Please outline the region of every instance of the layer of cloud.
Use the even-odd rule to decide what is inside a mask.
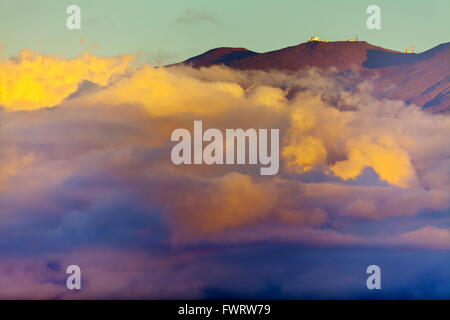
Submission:
[[[0,65],[0,104],[4,107],[0,112],[0,247],[2,261],[10,256],[36,254],[61,259],[65,252],[75,255],[87,250],[131,250],[137,253],[133,259],[141,261],[143,252],[165,252],[169,261],[180,253],[190,264],[207,246],[235,246],[259,243],[292,243],[309,247],[391,247],[448,249],[448,231],[450,147],[448,143],[450,117],[433,115],[399,101],[378,100],[371,97],[371,82],[363,82],[351,92],[345,90],[346,79],[333,71],[308,70],[295,74],[254,71],[236,71],[221,67],[194,69],[184,66],[157,68],[147,65],[133,67],[129,55],[103,59],[87,54],[75,59],[42,56],[25,50],[17,59],[4,59]],[[193,120],[202,120],[205,128],[280,128],[280,174],[272,177],[259,177],[259,166],[175,166],[170,162],[171,133],[176,127],[192,130]],[[165,296],[159,287],[154,291],[148,286],[134,292],[134,296]],[[99,291],[90,293],[96,297],[109,286],[99,284]],[[130,278],[125,277],[116,288],[122,290]],[[48,297],[59,297],[58,292],[49,287]],[[21,297],[24,291],[19,289],[10,295]],[[172,273],[159,274],[159,279],[172,277]],[[113,273],[100,277],[106,282]],[[157,271],[164,267],[155,263]],[[180,287],[179,297],[185,293]]]
[[[79,84],[84,80],[103,86],[107,84],[112,76],[122,74],[130,67],[133,57],[129,55],[123,55],[112,58],[102,58],[86,53],[77,58],[67,60],[57,56],[38,55],[30,50],[22,50],[17,57],[9,58],[3,58],[0,63],[1,86],[0,91],[0,105],[12,110],[29,110],[58,105],[65,98],[76,91]]]
[[[177,22],[180,23],[187,24],[185,23],[190,23],[207,22],[216,23],[217,21],[215,16],[208,12],[195,9],[187,9],[182,15],[177,18]]]

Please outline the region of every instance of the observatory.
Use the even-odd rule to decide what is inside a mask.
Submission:
[[[406,54],[415,53],[415,49],[413,45],[411,49],[412,50],[408,50],[408,48],[405,48],[405,52]]]
[[[311,42],[315,42],[313,41],[322,42],[327,42],[327,40],[320,40],[320,37],[316,36],[314,36],[308,41]]]

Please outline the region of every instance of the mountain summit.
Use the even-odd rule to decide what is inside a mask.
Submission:
[[[400,53],[375,46],[363,41],[344,41],[330,42],[310,41],[298,45],[264,53],[256,53],[243,48],[219,48],[211,50],[201,55],[186,60],[185,63],[192,63],[195,67],[208,66],[215,64],[222,64],[239,69],[253,69],[268,70],[272,69],[281,70],[296,71],[306,67],[319,67],[324,68],[333,66],[339,69],[344,69],[361,66],[367,59],[367,52],[370,50],[374,52],[380,52],[392,54],[402,54]],[[235,55],[239,52],[241,54],[240,58],[229,59],[230,55]],[[371,58],[376,60],[379,57],[376,55]]]
[[[419,54],[413,53],[404,53],[375,46],[364,41],[341,41],[331,42],[309,41],[298,45],[264,53],[258,53],[242,48],[216,48],[182,62],[196,68],[222,65],[241,70],[273,70],[289,72],[293,72],[312,67],[327,69],[333,67],[339,71],[350,70],[358,71],[362,80],[377,76],[375,93],[378,98],[399,99],[404,101],[408,104],[416,104],[432,112],[439,113],[450,113],[450,91],[449,87],[450,75],[450,43],[445,43]]]

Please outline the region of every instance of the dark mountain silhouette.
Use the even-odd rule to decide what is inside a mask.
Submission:
[[[377,84],[377,96],[382,98],[399,99],[409,103],[420,105],[425,109],[435,113],[439,112],[450,113],[450,43],[445,43],[420,54],[412,55],[413,59],[409,63],[392,65],[377,70],[381,76],[380,80]]]
[[[342,74],[349,70],[356,71],[360,74],[359,81],[370,78],[376,78],[375,94],[378,98],[399,99],[404,101],[408,104],[416,104],[432,112],[450,113],[450,91],[449,87],[450,73],[450,43],[445,43],[419,54],[412,53],[408,54],[375,46],[364,41],[347,41],[327,42],[311,41],[302,44],[264,53],[258,53],[242,48],[217,48],[191,58],[183,62],[197,68],[215,65],[225,65],[232,68],[243,70],[273,70],[293,72],[312,67],[327,69],[333,67]]]
[[[195,67],[210,66],[216,64],[228,64],[234,61],[253,56],[259,54],[244,48],[230,48],[224,47],[210,50],[198,56],[192,58],[185,61],[186,64],[191,64]]]

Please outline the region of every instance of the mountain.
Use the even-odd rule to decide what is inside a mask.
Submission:
[[[419,54],[411,53],[404,53],[375,46],[364,41],[344,41],[330,42],[311,41],[297,45],[264,53],[258,53],[242,48],[218,48],[210,50],[198,56],[193,57],[183,62],[197,68],[215,65],[225,65],[232,68],[242,70],[274,70],[290,72],[294,72],[311,67],[325,69],[333,67],[340,71],[352,70],[358,72],[360,76],[359,81],[375,78],[375,94],[378,98],[397,99],[403,100],[408,104],[416,104],[431,112],[438,113],[450,113],[450,43],[446,43]]]
[[[200,55],[187,60],[184,63],[193,65],[195,67],[199,67],[210,66],[216,64],[225,64],[229,65],[231,62],[240,60],[244,58],[251,57],[259,54],[244,48],[231,48],[223,47],[210,50]]]
[[[397,99],[403,100],[407,103],[413,103],[421,106],[425,109],[435,113],[450,113],[450,43],[445,43],[420,54],[412,55],[413,60],[405,64],[396,64],[376,70],[381,74],[381,79],[377,86],[377,95],[382,98]]]
[[[394,53],[396,52],[377,47],[362,41],[354,42],[345,41],[331,42],[310,41],[302,44],[264,53],[256,53],[243,48],[219,48],[211,50],[201,55],[192,58],[185,61],[185,63],[192,63],[195,67],[208,66],[215,64],[224,64],[231,67],[239,69],[252,69],[269,70],[273,69],[280,70],[295,71],[311,66],[324,68],[334,66],[340,69],[345,69],[354,66],[362,65],[366,60],[367,52],[369,50],[376,52],[380,51],[388,53]],[[240,58],[229,60],[228,57],[236,52],[247,53]],[[377,58],[376,54],[373,59]]]

